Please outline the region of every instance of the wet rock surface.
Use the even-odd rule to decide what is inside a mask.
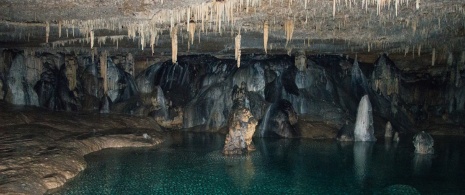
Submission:
[[[157,145],[163,141],[161,130],[154,120],[147,118],[111,115],[101,115],[97,113],[76,113],[52,112],[37,108],[12,106],[0,101],[0,194],[42,194],[49,190],[62,186],[65,182],[75,176],[87,166],[83,156],[92,152],[107,148],[128,147],[148,147]]]
[[[438,134],[463,134],[464,121],[463,86],[463,67],[459,58],[453,58],[448,68],[442,71],[422,70],[410,70],[402,63],[402,69],[384,53],[371,64],[362,63],[343,55],[308,55],[304,61],[301,54],[296,68],[296,56],[280,55],[242,55],[239,69],[235,60],[225,57],[221,59],[210,55],[179,56],[177,64],[173,64],[170,60],[153,64],[146,64],[142,70],[135,71],[134,57],[130,53],[109,55],[108,52],[94,50],[91,56],[87,53],[60,53],[28,52],[16,50],[3,50],[4,58],[0,75],[2,86],[0,95],[7,102],[19,105],[35,105],[57,111],[94,111],[104,113],[114,113],[138,116],[148,116],[165,128],[217,132],[227,127],[229,117],[235,108],[232,96],[235,90],[244,83],[243,106],[248,109],[259,123],[255,136],[296,137],[322,138],[337,134],[333,129],[340,129],[345,125],[355,124],[358,105],[361,97],[367,94],[370,98],[373,117],[378,118],[373,125],[375,129],[383,128],[388,120],[393,129],[401,134],[417,132],[420,128]],[[317,125],[329,131],[312,134],[311,126]],[[447,132],[447,128],[429,128],[435,126],[456,126],[455,131]],[[312,120],[300,120],[300,117],[307,117]],[[22,74],[16,73],[17,68]]]

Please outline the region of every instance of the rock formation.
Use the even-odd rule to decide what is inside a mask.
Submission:
[[[376,139],[374,136],[374,128],[373,123],[372,108],[368,95],[366,95],[361,98],[358,109],[357,115],[354,132],[354,137],[355,141],[376,141]]]
[[[294,126],[297,122],[297,114],[294,110],[291,103],[287,100],[282,99],[270,105],[267,110],[260,123],[258,135],[261,137],[275,137],[294,138],[300,136],[300,131]]]
[[[387,138],[391,138],[393,136],[394,132],[391,124],[390,121],[388,121],[385,126],[385,137]]]
[[[434,150],[433,145],[434,147],[434,141],[432,137],[427,133],[423,131],[418,133],[414,136],[413,141],[413,142],[415,149],[415,153],[422,154],[434,154]]]
[[[250,111],[246,108],[238,108],[233,111],[228,127],[229,131],[226,136],[225,145],[223,150],[223,154],[229,155],[236,154],[241,154],[246,151],[250,151],[255,150],[255,146],[254,146],[252,141],[252,137],[255,131],[255,128],[257,124],[257,120],[253,117]]]

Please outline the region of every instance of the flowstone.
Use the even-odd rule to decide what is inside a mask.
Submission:
[[[372,113],[372,108],[368,95],[364,95],[361,99],[359,104],[356,121],[355,125],[354,134],[355,141],[376,141],[376,139],[374,136],[373,118]]]
[[[415,148],[415,153],[422,154],[434,154],[434,147],[433,149],[434,142],[433,138],[427,133],[423,131],[421,132],[416,134],[414,137],[413,143]]]

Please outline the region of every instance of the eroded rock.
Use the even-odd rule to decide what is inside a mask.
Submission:
[[[241,154],[246,151],[250,151],[255,150],[255,146],[254,146],[252,141],[252,137],[255,131],[255,128],[257,124],[257,120],[253,117],[250,111],[247,108],[241,107],[234,110],[231,118],[229,124],[229,131],[226,136],[225,145],[223,150],[223,154],[229,155],[234,154]]]

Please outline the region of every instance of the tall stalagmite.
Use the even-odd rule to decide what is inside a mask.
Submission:
[[[373,123],[372,108],[368,95],[364,95],[361,99],[359,105],[356,120],[354,132],[354,135],[355,141],[376,141],[376,139],[374,136],[374,128]]]

